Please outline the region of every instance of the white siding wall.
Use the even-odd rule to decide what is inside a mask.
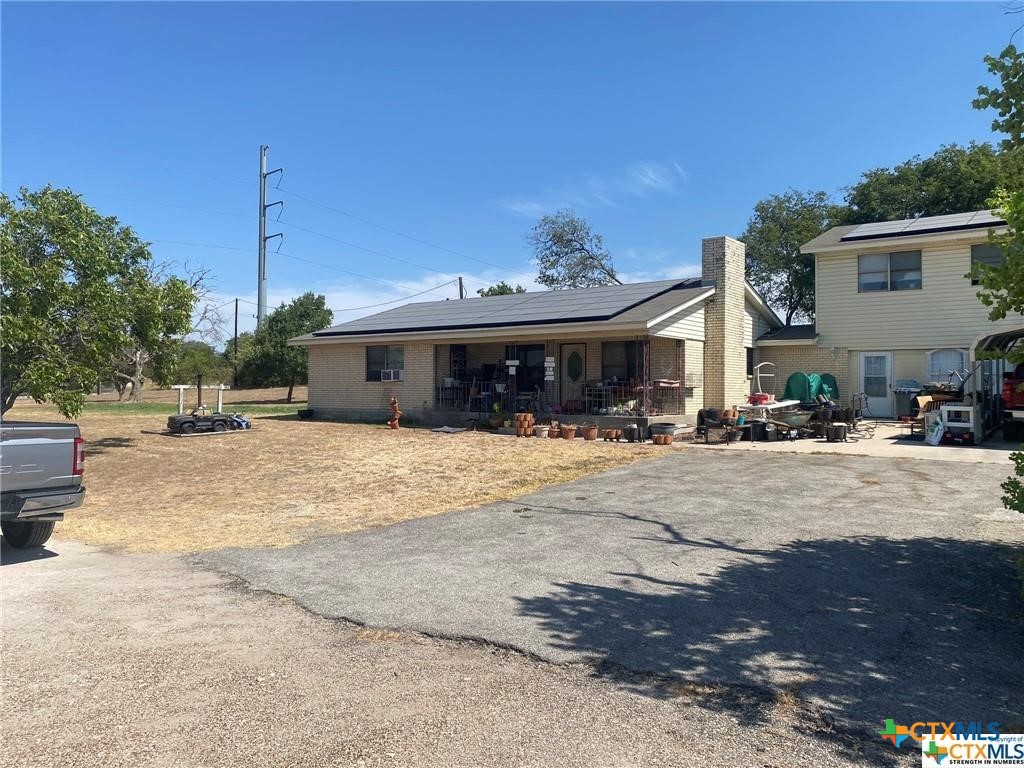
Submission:
[[[858,253],[887,252],[890,248],[863,249],[842,254],[819,254],[816,260],[816,318],[820,346],[875,351],[902,349],[967,348],[979,336],[1001,327],[1019,327],[1024,325],[1024,318],[1015,314],[997,325],[988,320],[986,307],[977,299],[977,289],[966,276],[971,266],[970,244],[941,244],[922,250],[922,290],[858,293]]]
[[[672,316],[651,327],[650,331],[652,336],[676,339],[687,339],[703,341],[705,337],[705,318],[704,301],[696,306]]]
[[[754,347],[754,341],[769,330],[769,326],[761,314],[747,301],[744,310],[744,317],[743,340],[744,347]]]

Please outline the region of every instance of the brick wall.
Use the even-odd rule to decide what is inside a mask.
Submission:
[[[425,401],[429,410],[434,402],[435,358],[434,345],[430,343],[408,343],[404,345],[404,380],[400,382],[366,382],[366,369],[365,346],[360,344],[313,345],[309,349],[309,406],[320,415],[327,417],[385,421],[388,409],[391,396],[397,397],[403,412],[422,420],[427,414],[422,406]]]
[[[749,382],[746,375],[746,347],[744,343],[745,311],[745,245],[730,237],[705,238],[702,242],[702,276],[705,281],[714,282],[717,291],[705,306],[704,401],[709,407],[720,407],[743,403],[749,393]]]
[[[789,376],[796,372],[821,374],[830,373],[836,378],[840,391],[840,401],[848,404],[851,394],[849,372],[849,351],[845,348],[836,348],[834,353],[830,347],[823,347],[816,345],[764,345],[757,348],[757,362],[770,362],[776,364],[775,394],[781,399]]]

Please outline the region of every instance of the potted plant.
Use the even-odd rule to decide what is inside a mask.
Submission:
[[[575,438],[577,427],[577,425],[563,425],[560,430],[562,438],[570,440]]]
[[[502,413],[500,403],[493,403],[491,410],[492,412],[489,417],[489,424],[492,428],[496,429],[501,427],[505,421],[505,417]]]
[[[598,426],[595,424],[587,424],[582,427],[584,440],[589,441],[596,441],[598,436]]]

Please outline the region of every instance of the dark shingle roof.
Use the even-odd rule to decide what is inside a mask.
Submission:
[[[779,327],[760,336],[756,341],[798,341],[813,340],[817,335],[815,324],[804,324]]]
[[[312,336],[316,338],[353,335],[432,331],[548,324],[604,321],[616,318],[639,322],[643,320],[641,306],[670,292],[675,299],[660,299],[649,306],[650,318],[663,313],[669,307],[686,303],[710,289],[711,285],[704,285],[698,277],[684,280],[669,280],[568,290],[530,292],[523,294],[445,301],[413,303],[315,332]]]

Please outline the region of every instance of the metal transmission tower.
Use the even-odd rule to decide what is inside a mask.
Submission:
[[[283,173],[283,167],[268,172],[266,168],[269,145],[260,145],[259,174],[259,234],[258,247],[259,251],[258,272],[257,328],[265,320],[267,305],[266,248],[267,241],[277,237],[284,237],[281,233],[266,236],[266,210],[276,205],[283,205],[282,201],[273,202],[268,205],[266,201],[266,183],[269,176],[278,173]]]

